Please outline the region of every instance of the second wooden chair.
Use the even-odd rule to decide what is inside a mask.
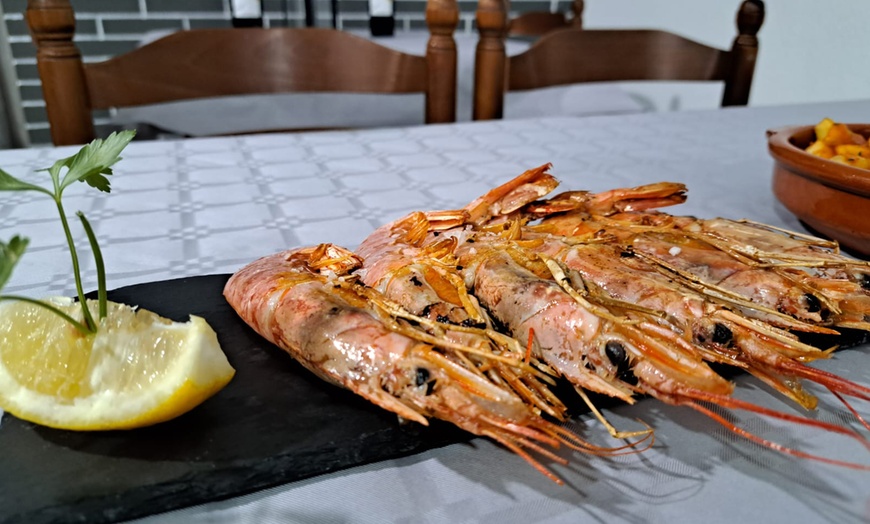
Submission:
[[[723,106],[747,105],[758,51],[757,34],[764,20],[764,5],[762,0],[743,0],[737,15],[738,34],[730,50],[717,49],[665,31],[645,30],[584,30],[564,29],[545,34],[524,53],[508,58],[505,53],[504,39],[508,27],[504,0],[479,0],[477,18],[480,37],[476,52],[473,116],[474,120],[502,118],[505,90],[523,90],[586,82],[656,80],[724,81]]]

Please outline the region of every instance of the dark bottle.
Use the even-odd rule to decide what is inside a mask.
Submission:
[[[394,34],[395,26],[395,20],[392,0],[369,0],[369,12],[370,16],[369,21],[370,31],[373,36],[390,36]]]
[[[232,27],[263,27],[263,19],[262,0],[231,0],[230,5],[232,13]]]

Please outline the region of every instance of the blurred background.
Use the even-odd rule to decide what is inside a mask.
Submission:
[[[749,105],[773,105],[808,102],[867,99],[870,80],[868,62],[870,3],[866,0],[765,0],[767,16],[759,34],[760,51]],[[72,0],[77,16],[76,41],[86,61],[102,60],[134,48],[158,34],[183,29],[232,26],[231,0]],[[0,87],[3,100],[0,106],[0,148],[51,143],[36,67],[35,51],[24,20],[25,0],[0,0],[4,24],[0,28]],[[717,47],[729,48],[736,33],[735,25],[721,22],[732,19],[740,0],[586,0],[584,28],[648,28],[668,30]],[[629,83],[620,85],[645,111],[669,111],[718,108],[722,86],[717,84]],[[267,27],[304,27],[306,12],[302,0],[262,0],[263,25]],[[339,29],[369,31],[369,0],[337,0],[336,22]],[[424,0],[394,0],[396,32],[425,31]],[[570,11],[569,0],[514,0],[510,6],[512,14],[541,10]],[[459,0],[461,12],[457,34],[474,34],[476,1]],[[333,16],[330,0],[314,0],[315,26],[331,27]]]

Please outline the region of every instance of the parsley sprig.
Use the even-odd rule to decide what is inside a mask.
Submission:
[[[76,155],[56,161],[51,167],[40,171],[47,171],[52,181],[52,188],[48,189],[17,179],[0,168],[0,191],[34,191],[48,195],[56,204],[70,252],[79,303],[81,304],[84,324],[75,320],[48,303],[14,295],[0,295],[0,300],[21,300],[34,303],[53,311],[71,323],[84,334],[96,333],[98,325],[88,307],[85,299],[78,256],[62,201],[63,191],[75,182],[83,182],[107,194],[111,189],[108,177],[113,173],[111,167],[121,159],[120,153],[132,139],[136,132],[124,131],[119,133],[113,133],[104,140],[98,139],[85,146]],[[105,269],[101,253],[92,228],[83,213],[77,212],[88,239],[97,269],[99,314],[100,320],[106,316],[107,308]],[[27,247],[28,239],[15,235],[7,244],[0,241],[0,290],[8,281],[15,266]]]

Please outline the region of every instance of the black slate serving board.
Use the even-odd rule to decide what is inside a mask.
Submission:
[[[238,495],[358,465],[408,455],[468,439],[472,436],[449,424],[434,420],[429,427],[399,423],[396,416],[376,407],[352,393],[321,381],[281,350],[266,341],[240,320],[221,295],[229,275],[210,275],[130,286],[108,292],[110,300],[137,305],[178,321],[186,321],[190,313],[204,317],[216,331],[224,351],[238,373],[226,388],[192,411],[172,421],[137,430],[106,432],[73,432],[44,428],[5,414],[0,425],[0,524],[13,523],[76,522],[99,523],[126,520]],[[870,332],[846,331],[841,337],[813,336],[805,341],[824,348],[837,344],[842,348],[870,342]],[[574,415],[588,411],[569,385],[560,382],[555,391]],[[594,395],[596,404],[604,408],[616,404],[613,400]],[[737,374],[734,368],[719,370],[728,377]]]
[[[182,322],[191,314],[203,316],[216,331],[225,354],[238,373],[226,388],[192,411],[172,421],[137,430],[102,432],[74,432],[44,428],[5,414],[0,425],[0,523],[78,522],[97,523],[130,519],[228,497],[361,464],[398,457],[468,439],[469,435],[447,424],[435,421],[427,428],[417,424],[400,424],[396,416],[376,407],[352,393],[323,382],[245,325],[223,299],[222,290],[229,275],[212,275],[124,287],[110,292],[109,300],[137,305]]]

